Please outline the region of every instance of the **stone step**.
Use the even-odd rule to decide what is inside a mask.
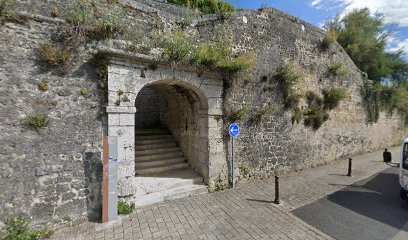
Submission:
[[[145,145],[154,144],[171,143],[175,142],[173,138],[165,138],[163,139],[159,139],[145,140],[141,140],[137,139],[135,143],[137,145],[135,146]]]
[[[135,162],[135,164],[137,168],[152,167],[158,166],[166,164],[171,164],[187,162],[187,159],[184,157],[180,157],[176,158],[166,159],[156,160],[138,161]]]
[[[185,155],[181,152],[179,151],[177,152],[172,152],[156,154],[141,156],[135,155],[135,160],[136,162],[140,161],[149,160],[157,160],[168,159],[173,158],[182,157]]]
[[[165,164],[159,165],[152,167],[141,167],[137,169],[136,170],[136,174],[143,175],[152,174],[156,173],[165,172],[178,169],[186,168],[190,165],[186,162],[182,162],[184,163],[169,164]]]
[[[140,156],[155,155],[164,153],[181,152],[181,149],[178,147],[170,147],[166,148],[151,149],[139,150],[135,149],[135,155],[136,157]]]
[[[136,136],[135,139],[136,142],[140,141],[149,140],[160,140],[169,139],[174,140],[172,135],[170,134],[162,134],[160,135],[152,135],[140,136]]]
[[[191,185],[198,184],[203,184],[203,177],[190,168],[181,169],[165,172],[146,175],[138,175],[135,177],[138,184],[142,187],[136,192],[135,196],[140,196],[142,197],[151,193],[156,192],[165,191],[174,188]]]
[[[205,184],[193,184],[195,185],[191,185],[174,188],[168,190],[157,192],[142,196],[137,196],[133,201],[133,202],[137,208],[138,207],[145,206],[164,201],[169,200],[182,198],[195,195],[206,193],[208,192],[207,187]]]
[[[157,143],[141,145],[136,145],[135,148],[137,150],[147,150],[163,148],[177,147],[177,144],[173,141],[169,142]]]
[[[135,130],[135,135],[138,136],[142,136],[159,135],[167,135],[171,133],[167,130],[159,129],[144,129],[142,130]]]

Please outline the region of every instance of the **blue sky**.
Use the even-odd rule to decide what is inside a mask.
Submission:
[[[321,26],[326,21],[332,18],[338,13],[345,14],[353,9],[367,7],[371,10],[372,13],[378,13],[383,15],[386,30],[394,32],[390,37],[390,41],[386,49],[391,52],[401,48],[406,52],[405,59],[408,62],[408,0],[226,0],[236,7],[250,9],[256,9],[264,5],[268,7],[273,7],[297,17],[305,21],[313,24],[317,26]]]

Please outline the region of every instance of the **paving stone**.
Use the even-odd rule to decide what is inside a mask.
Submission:
[[[272,203],[274,190],[274,185],[272,180],[249,182],[243,185],[238,183],[238,188],[210,194],[190,197],[184,199],[174,200],[139,209],[120,225],[116,227],[95,231],[95,227],[89,227],[80,226],[62,229],[56,232],[51,239],[80,239],[81,231],[85,231],[90,237],[86,239],[223,239],[285,239],[289,240],[298,239],[332,239],[331,237],[304,222],[292,214],[291,210],[313,202],[346,186],[386,169],[388,166],[372,159],[380,159],[382,152],[375,152],[354,157],[353,168],[353,177],[346,177],[341,175],[346,171],[347,167],[346,161],[334,163],[321,167],[310,169],[281,178],[281,198],[282,204],[276,205]],[[392,148],[393,153],[397,156],[398,148]]]

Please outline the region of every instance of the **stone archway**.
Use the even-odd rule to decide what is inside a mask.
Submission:
[[[169,66],[164,64],[159,66],[157,70],[151,70],[147,67],[152,63],[147,59],[142,57],[128,59],[112,57],[108,67],[108,136],[118,136],[118,152],[119,166],[118,170],[119,186],[118,193],[120,197],[131,198],[136,195],[139,187],[135,169],[135,115],[137,110],[134,104],[138,95],[147,89],[153,90],[164,96],[170,107],[167,118],[164,122],[180,144],[192,167],[203,176],[206,184],[213,188],[215,179],[221,175],[227,174],[227,164],[222,135],[223,122],[222,117],[222,105],[223,83],[219,76],[206,74],[199,76],[188,68],[184,71],[175,71]]]

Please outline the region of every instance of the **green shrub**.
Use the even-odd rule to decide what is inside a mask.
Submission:
[[[323,91],[324,109],[332,110],[332,109],[336,108],[341,100],[343,100],[348,97],[348,94],[346,89],[330,89],[332,90],[327,90]]]
[[[69,42],[75,44],[82,44],[87,38],[91,39],[100,40],[114,36],[114,35],[123,31],[125,27],[124,16],[125,18],[125,13],[120,6],[116,7],[105,3],[100,3],[100,5],[94,6],[91,4],[84,1],[79,1],[74,4],[66,5],[64,11],[63,17],[67,20],[67,24],[60,28],[59,27],[60,39],[65,42]]]
[[[61,46],[57,44],[50,42],[46,42],[48,43],[41,44],[39,50],[39,55],[42,61],[49,65],[50,66],[56,66],[61,65],[65,63],[69,60],[70,55],[68,51]]]
[[[284,105],[286,109],[292,109],[297,107],[302,97],[302,95],[294,92],[295,91],[291,91],[287,97],[285,99]]]
[[[38,131],[45,128],[48,124],[48,118],[46,115],[38,114],[40,113],[35,113],[35,114],[28,116],[23,119],[23,124],[27,127],[34,129]]]
[[[299,67],[293,64],[287,64],[277,69],[275,76],[275,80],[276,79],[281,83],[287,87],[288,89],[293,87],[301,78],[302,77],[302,73],[299,68]]]
[[[235,120],[242,120],[246,115],[249,109],[246,107],[242,107],[242,108],[238,110],[235,114]]]
[[[118,214],[124,215],[129,214],[133,212],[135,208],[133,205],[130,205],[123,201],[118,201]]]
[[[175,62],[175,63],[186,62],[190,60],[192,49],[192,45],[194,38],[190,36],[185,32],[181,31],[177,31],[179,32],[174,32],[165,36],[163,44],[163,51],[162,55],[165,60]]]
[[[293,108],[297,106],[302,96],[301,94],[297,93],[294,87],[302,77],[303,75],[302,71],[301,71],[300,67],[297,66],[293,64],[287,64],[283,66],[278,68],[274,76],[275,79],[279,82],[282,89],[284,100],[284,104],[287,109]]]
[[[193,55],[191,59],[192,63],[208,67],[214,67],[222,60],[226,59],[230,53],[230,49],[227,45],[222,43],[212,44],[205,44],[205,43],[199,45]]]
[[[323,100],[319,95],[312,91],[309,91],[305,94],[307,102],[309,106],[314,106],[323,107]]]
[[[222,60],[218,62],[217,67],[222,71],[229,74],[237,74],[248,70],[252,68],[256,65],[256,61],[255,54],[253,53],[249,53],[242,55],[235,58],[229,58]]]
[[[44,81],[42,81],[37,84],[39,90],[42,91],[47,91],[49,88],[48,82]]]
[[[80,90],[80,94],[83,96],[87,96],[89,93],[89,89],[87,88],[81,88]]]
[[[185,6],[197,9],[203,13],[206,14],[213,14],[217,13],[218,14],[221,12],[230,12],[234,11],[234,10],[233,6],[225,1],[219,0],[168,0],[169,3],[171,3]]]
[[[309,126],[316,130],[326,121],[329,119],[329,115],[325,110],[318,106],[310,106],[303,111],[304,122],[305,126]]]
[[[253,113],[250,119],[250,121],[256,124],[259,124],[264,116],[269,116],[273,115],[282,110],[283,106],[281,105],[273,104],[262,108],[254,112]]]
[[[223,182],[223,180],[222,180],[220,175],[219,174],[214,183],[214,185],[215,189],[213,190],[218,191],[220,191],[225,189],[225,184]]]
[[[15,10],[15,6],[16,0],[0,0],[0,22],[3,20],[16,22],[20,23],[24,20],[22,18],[18,16]]]
[[[230,56],[231,52],[231,49],[228,43],[223,42],[213,44],[200,44],[194,52],[191,57],[191,62],[198,66],[209,68],[216,68],[221,71],[227,74],[237,74],[243,72],[252,68],[256,65],[255,54],[253,53],[248,53],[234,58]]]
[[[245,164],[239,163],[238,166],[239,171],[242,176],[244,177],[248,177],[250,176],[250,172],[249,168],[244,165]]]
[[[303,118],[303,111],[297,107],[296,107],[293,112],[292,120],[292,124],[296,123],[294,122],[299,123]]]
[[[333,75],[334,76],[345,76],[350,72],[347,70],[343,70],[344,64],[343,62],[337,62],[339,63],[335,63],[329,66],[329,73]]]
[[[29,221],[24,219],[11,219],[6,222],[6,228],[8,235],[6,239],[9,240],[34,240],[48,238],[54,233],[52,231],[42,230],[40,231],[36,230],[32,230],[28,228]]]
[[[125,27],[125,23],[124,18],[125,18],[125,14],[121,8],[114,8],[110,7],[112,8],[103,9],[98,12],[92,27],[93,30],[87,35],[92,39],[105,39],[111,37],[115,34],[123,31]]]
[[[323,50],[327,50],[328,49],[336,42],[339,35],[338,32],[332,29],[330,29],[326,34],[321,43],[321,46]]]

